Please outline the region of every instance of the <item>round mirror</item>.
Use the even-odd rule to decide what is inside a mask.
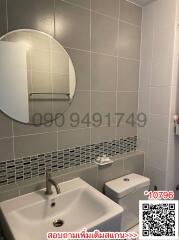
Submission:
[[[65,49],[51,36],[36,30],[24,29],[10,32],[0,38],[0,109],[11,118],[21,122],[33,124],[40,124],[52,121],[60,116],[69,106],[72,101],[75,91],[76,84],[75,71],[71,60]]]

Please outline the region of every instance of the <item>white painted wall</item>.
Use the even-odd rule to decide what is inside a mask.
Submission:
[[[161,189],[166,189],[167,185],[167,174],[169,163],[169,138],[170,134],[169,127],[170,127],[172,95],[171,94],[173,83],[173,60],[174,52],[175,32],[176,10],[176,0],[158,0],[142,8],[143,10],[142,33],[141,58],[140,80],[139,93],[139,112],[146,112],[148,119],[147,124],[145,128],[138,128],[138,135],[139,139],[138,144],[138,148],[145,151],[146,154],[145,159],[145,175],[151,178],[152,185],[157,185]]]
[[[170,114],[170,118],[169,139],[169,144],[168,161],[166,175],[166,188],[175,190],[177,184],[179,184],[179,136],[175,136],[175,128],[173,119],[173,115],[178,114],[179,114],[179,77],[178,73],[179,73],[178,69],[179,63],[179,25],[178,27],[179,21],[179,1],[177,0],[176,16],[175,29],[175,46],[173,58],[173,67],[172,86],[171,93]],[[179,200],[179,192],[175,192],[177,200],[178,198]]]

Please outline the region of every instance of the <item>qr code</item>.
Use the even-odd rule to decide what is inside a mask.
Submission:
[[[173,201],[159,200],[149,200],[147,201],[140,201],[139,206],[139,239],[148,240],[160,240],[158,239],[167,240],[178,239],[178,201],[172,200]]]

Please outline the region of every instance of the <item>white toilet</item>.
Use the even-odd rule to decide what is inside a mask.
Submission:
[[[134,231],[134,228],[138,233],[136,225],[138,224],[139,220],[139,200],[144,200],[148,198],[144,195],[144,191],[145,191],[149,190],[150,180],[150,179],[137,174],[130,174],[125,176],[124,176],[114,180],[105,183],[105,195],[107,196],[117,203],[123,207],[124,211],[122,216],[121,227],[121,231],[125,232],[130,230]]]

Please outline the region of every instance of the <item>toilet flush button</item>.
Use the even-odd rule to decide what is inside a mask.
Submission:
[[[131,180],[129,178],[125,178],[124,177],[123,181],[127,182]]]

